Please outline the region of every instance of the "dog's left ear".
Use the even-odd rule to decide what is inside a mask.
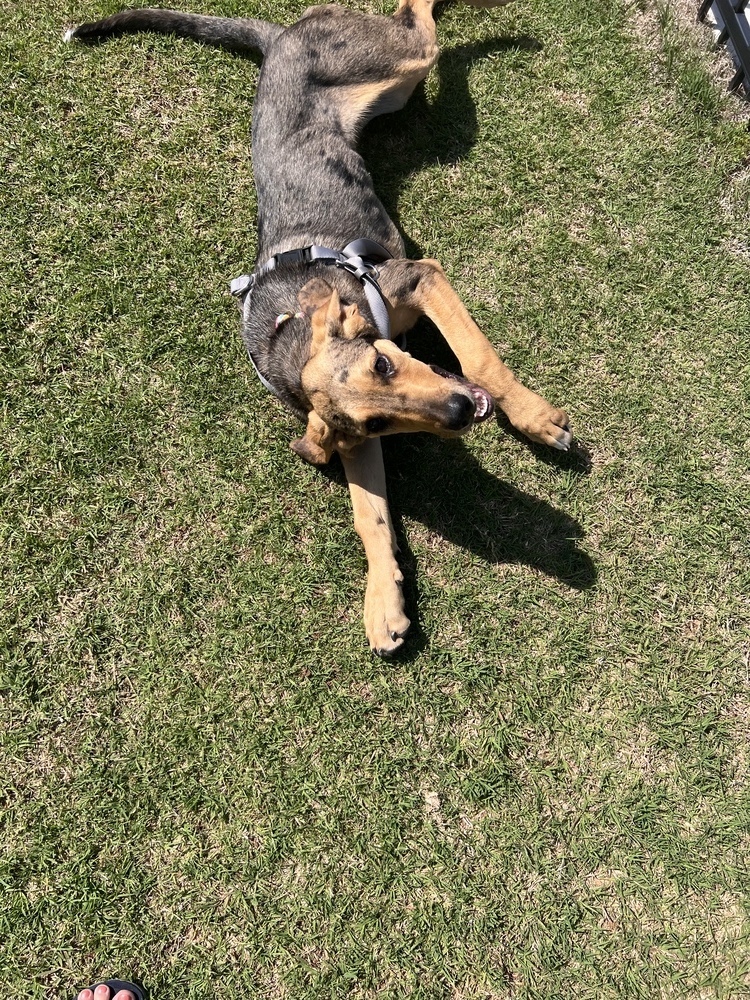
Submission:
[[[307,282],[299,291],[297,297],[301,308],[309,318],[319,309],[324,305],[327,305],[331,297],[333,290],[331,285],[322,278],[316,277]]]
[[[334,451],[334,431],[312,410],[308,416],[308,421],[305,433],[302,437],[292,442],[290,446],[298,455],[311,464],[320,465],[328,463]]]
[[[328,464],[335,450],[346,455],[364,441],[364,437],[349,435],[332,428],[313,410],[309,413],[307,426],[304,436],[292,442],[290,446],[292,450],[309,463],[317,465]]]

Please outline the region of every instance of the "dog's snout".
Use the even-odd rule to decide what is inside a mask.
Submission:
[[[475,404],[472,398],[462,393],[453,393],[448,400],[446,411],[446,425],[448,429],[456,431],[461,430],[468,426],[472,422],[475,411]]]

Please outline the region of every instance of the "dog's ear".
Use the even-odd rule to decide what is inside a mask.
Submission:
[[[338,292],[321,279],[314,279],[298,292],[298,298],[302,303],[303,297],[306,304],[303,308],[311,316],[312,338],[310,357],[314,356],[323,346],[328,336],[336,336],[341,325],[342,311]]]
[[[315,277],[306,283],[300,290],[297,297],[302,310],[310,317],[320,308],[328,303],[333,289],[323,278]]]
[[[364,437],[346,434],[331,427],[313,410],[309,413],[307,426],[304,436],[292,442],[290,446],[292,450],[309,463],[317,465],[328,464],[335,450],[346,455],[364,441]]]
[[[312,354],[317,351],[326,335],[338,336],[353,340],[367,326],[356,303],[342,305],[337,291],[321,278],[313,278],[298,292],[298,300],[304,312],[312,319],[313,339]]]
[[[304,436],[291,443],[291,448],[307,462],[318,465],[325,464],[329,461],[334,450],[334,431],[313,410],[309,413],[307,426]]]
[[[341,327],[341,332],[345,339],[354,339],[367,327],[367,323],[362,316],[356,302],[342,308]]]

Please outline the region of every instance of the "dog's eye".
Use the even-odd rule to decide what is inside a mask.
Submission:
[[[392,375],[394,372],[394,368],[390,360],[384,355],[378,353],[375,363],[375,370],[379,373],[385,375]]]
[[[376,434],[381,432],[387,427],[387,420],[382,417],[374,417],[366,421],[366,429],[369,434]]]

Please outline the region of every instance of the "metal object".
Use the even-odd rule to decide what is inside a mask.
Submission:
[[[729,90],[736,91],[742,85],[747,96],[750,97],[750,23],[745,13],[749,0],[702,0],[698,12],[698,19],[704,22],[709,11],[713,13],[719,32],[717,43],[731,42],[734,57],[738,65],[737,70],[729,84]]]

